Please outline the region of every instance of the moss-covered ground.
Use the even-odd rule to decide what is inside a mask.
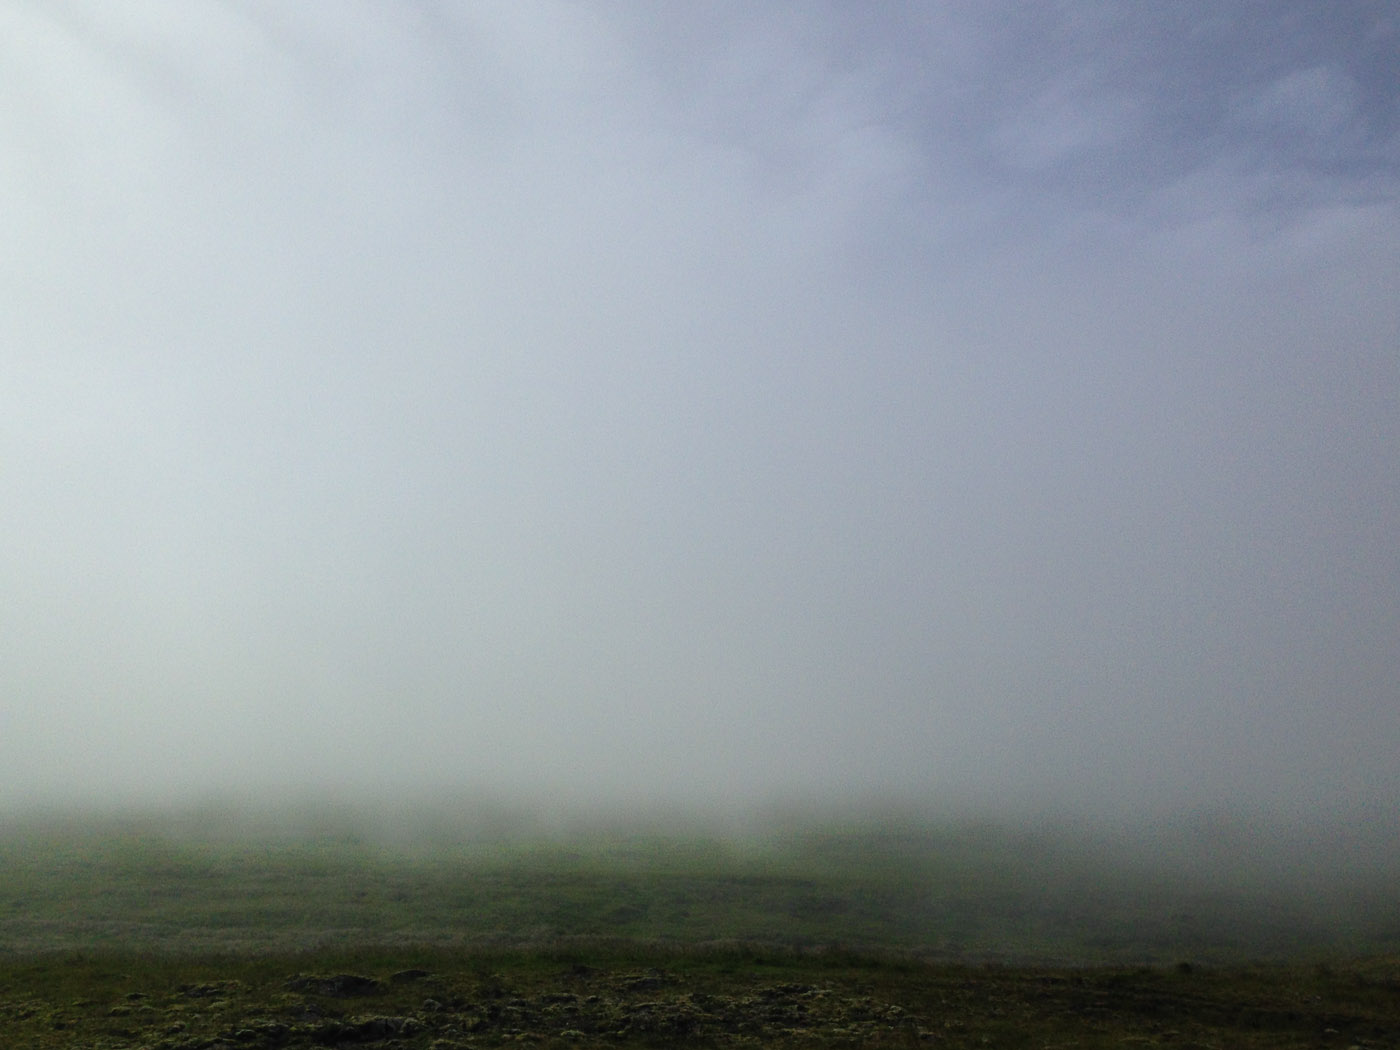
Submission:
[[[882,957],[828,956],[734,948],[699,952],[601,946],[558,952],[359,951],[215,958],[64,954],[41,960],[13,961],[0,967],[0,1026],[6,1046],[219,1050],[243,1047],[396,1047],[428,1050],[509,1045],[563,1046],[1136,1047],[1216,1048],[1391,1047],[1400,1045],[1400,958],[1330,967],[1275,966],[1057,969],[951,966]]]
[[[334,826],[271,834],[183,829],[157,821],[14,821],[0,829],[0,1046],[204,1050],[217,1048],[343,1046],[434,1048],[531,1044],[546,1046],[1400,1047],[1400,901],[1389,869],[1350,874],[1323,892],[1312,878],[1290,881],[1223,867],[1145,864],[1048,837],[975,826],[790,826],[747,838],[591,832],[581,836],[451,836],[392,840]]]

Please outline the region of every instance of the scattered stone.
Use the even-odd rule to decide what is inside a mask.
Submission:
[[[674,981],[673,977],[664,971],[653,968],[639,974],[629,974],[621,976],[619,984],[630,990],[654,990]]]
[[[286,987],[291,990],[337,998],[344,998],[376,994],[383,990],[383,984],[374,978],[352,974],[339,974],[334,976],[318,975],[295,975],[287,981]]]

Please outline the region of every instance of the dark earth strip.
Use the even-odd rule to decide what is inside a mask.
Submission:
[[[1400,958],[1378,959],[1333,966],[1044,970],[936,966],[893,957],[819,957],[738,949],[715,953],[679,952],[668,961],[653,949],[631,959],[612,953],[458,955],[443,952],[175,960],[146,956],[59,956],[7,962],[0,970],[0,1020],[7,1045],[35,1048],[84,1047],[106,1050],[235,1050],[246,1048],[358,1047],[433,1050],[499,1046],[910,1047],[1107,1047],[1378,1048],[1400,1046]]]

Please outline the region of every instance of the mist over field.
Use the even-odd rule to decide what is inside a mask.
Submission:
[[[1282,835],[1271,855],[1389,864],[1400,826],[1400,18],[1384,3],[971,4],[279,3],[270,0],[31,1],[0,9],[0,812],[189,811],[356,806],[390,828],[458,808],[551,827],[686,814],[732,831],[788,812],[1067,822],[1168,837],[1184,856],[1221,854],[1220,827]]]

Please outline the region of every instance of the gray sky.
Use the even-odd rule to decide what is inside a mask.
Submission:
[[[1272,806],[1289,813],[1400,796],[1400,14],[1386,2],[709,3],[195,0],[12,0],[0,9],[0,758],[9,799],[179,801],[259,792],[485,790],[582,802],[656,798],[722,804],[877,796],[1015,807]]]

